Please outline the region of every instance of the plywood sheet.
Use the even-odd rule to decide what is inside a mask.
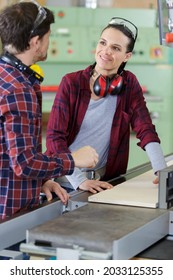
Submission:
[[[99,193],[93,195],[88,198],[89,202],[95,202],[104,203],[115,204],[144,207],[155,208],[157,208],[158,204],[158,185],[153,184],[152,181],[154,180],[155,176],[153,175],[153,171],[151,170],[141,175],[136,177],[116,186],[111,189],[103,191]]]
[[[143,207],[153,208],[157,208],[158,206],[158,192],[159,192],[157,184],[153,184],[153,180],[155,179],[155,175],[153,174],[153,170],[149,170],[149,171],[142,174],[123,183],[115,186],[113,189],[103,191],[99,193],[89,196],[88,199],[89,202],[94,202],[112,204]],[[168,162],[167,160],[167,166],[173,166],[173,160],[169,160]]]
[[[131,179],[121,184],[117,185],[112,189],[106,190],[96,194],[89,196],[88,201],[90,202],[94,202],[112,204],[124,205],[133,206],[153,208],[157,208],[158,206],[158,186],[157,184],[153,184],[153,180],[155,179],[155,175],[153,174],[153,170],[151,170]],[[167,166],[169,166],[173,165],[173,160],[171,160],[167,162]]]

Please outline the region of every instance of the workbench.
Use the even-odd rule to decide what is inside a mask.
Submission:
[[[173,234],[173,209],[169,203],[169,208],[163,207],[159,208],[123,205],[109,203],[91,202],[89,201],[92,194],[84,191],[75,191],[71,193],[70,201],[67,206],[63,206],[59,199],[55,198],[51,203],[45,202],[37,209],[15,217],[0,224],[0,230],[1,250],[10,245],[9,240],[13,243],[17,242],[26,238],[26,242],[23,242],[20,247],[21,252],[29,254],[31,258],[52,259],[50,258],[63,259],[115,259],[120,260],[146,256],[150,258],[148,251],[152,251],[151,258],[154,256],[152,246],[160,244],[163,250],[163,244],[171,242]],[[113,186],[118,186],[129,180],[149,171],[152,167],[148,163],[130,171],[125,175],[110,181]],[[172,156],[168,156],[167,160],[172,160]],[[164,184],[165,177],[160,181]]]

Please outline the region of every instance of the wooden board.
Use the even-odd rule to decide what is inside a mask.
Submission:
[[[115,186],[113,189],[103,191],[99,193],[89,196],[88,199],[89,202],[94,202],[112,204],[143,207],[152,208],[157,208],[158,206],[158,186],[157,184],[153,184],[153,180],[155,179],[155,175],[153,174],[153,170],[151,170],[131,179],[125,182]],[[173,160],[171,160],[167,162],[167,166],[169,166],[173,165]]]
[[[89,202],[94,202],[112,204],[143,207],[152,208],[157,208],[158,206],[158,186],[157,184],[153,184],[153,180],[155,179],[155,175],[153,174],[153,170],[151,170],[131,179],[121,184],[117,185],[112,189],[106,190],[96,194],[89,196],[88,199]],[[173,160],[169,160],[171,161],[167,161],[167,166],[173,166]]]
[[[155,177],[153,174],[153,170],[151,170],[141,175],[127,181],[121,184],[117,185],[111,189],[103,191],[93,195],[89,196],[88,201],[91,202],[97,202],[102,203],[115,204],[141,207],[156,208],[158,207],[158,185],[153,184],[153,179],[154,181]]]

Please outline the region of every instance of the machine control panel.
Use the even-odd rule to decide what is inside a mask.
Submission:
[[[89,9],[76,7],[70,8],[61,8],[59,9],[54,7],[55,20],[55,24],[52,25],[52,30],[50,40],[50,44],[48,52],[48,58],[47,62],[60,63],[92,63],[94,59],[95,49],[102,30],[107,25],[109,21],[115,14],[115,9]],[[169,63],[172,59],[173,50],[160,45],[159,34],[159,30],[156,26],[156,17],[155,10],[147,10],[147,17],[145,17],[145,11],[140,9],[116,9],[116,15],[122,17],[128,18],[130,20],[134,21],[138,28],[138,36],[132,58],[128,63]],[[149,23],[148,16],[151,18]]]

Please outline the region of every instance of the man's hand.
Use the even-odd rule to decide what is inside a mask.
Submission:
[[[75,164],[76,167],[83,168],[94,168],[98,162],[98,155],[95,149],[89,146],[85,146],[72,153],[72,156],[74,160]]]
[[[45,193],[46,196],[48,201],[52,200],[53,196],[52,198],[52,193],[50,192],[53,192],[59,197],[62,202],[62,203],[66,205],[69,199],[69,195],[66,191],[66,190],[61,187],[57,182],[51,180],[47,180],[49,181],[46,181],[42,187],[42,192]]]
[[[111,189],[113,186],[110,184],[106,182],[97,180],[88,180],[88,179],[84,181],[79,187],[80,190],[88,191],[94,194],[98,192],[100,192],[106,189]]]

